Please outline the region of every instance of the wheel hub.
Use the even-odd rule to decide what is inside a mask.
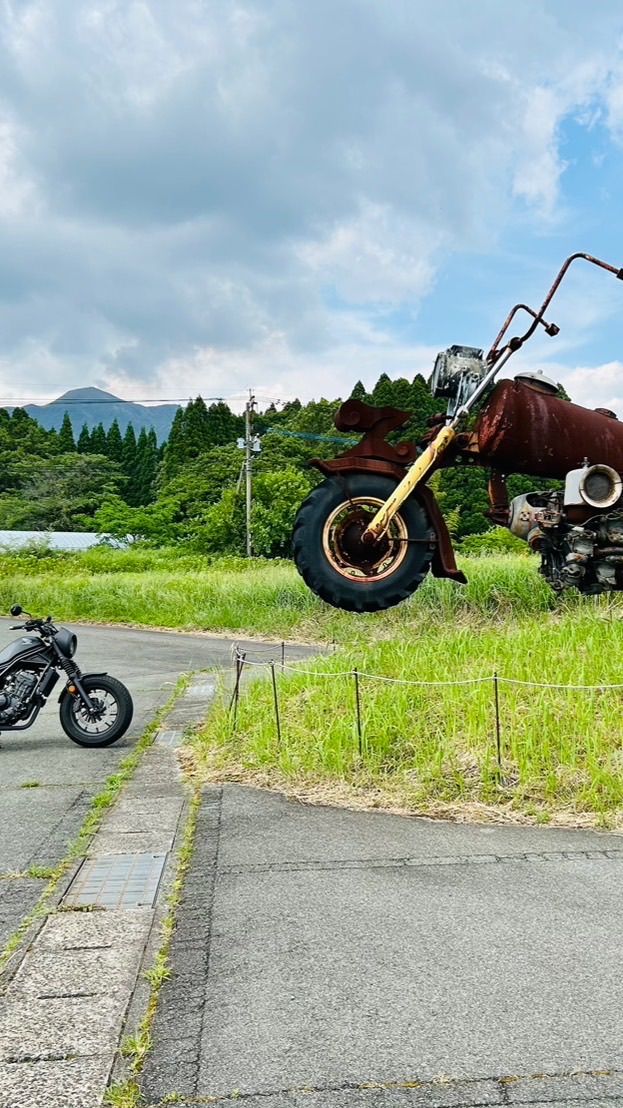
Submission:
[[[404,521],[399,513],[394,516],[386,532],[372,542],[364,542],[364,535],[371,521],[383,502],[375,497],[360,497],[348,500],[337,506],[326,521],[323,533],[323,545],[326,557],[335,570],[343,576],[355,581],[380,580],[395,572],[404,559],[408,548],[408,533]]]
[[[363,538],[372,517],[363,511],[359,511],[347,518],[337,530],[335,537],[336,546],[348,564],[360,568],[365,571],[378,564],[388,553],[390,549],[390,542],[385,534],[373,542],[364,542]]]
[[[91,696],[91,708],[89,708],[87,704],[83,705],[83,711],[89,722],[99,722],[104,714],[106,706],[103,701],[99,698]]]

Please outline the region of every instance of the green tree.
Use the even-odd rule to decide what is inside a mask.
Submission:
[[[190,460],[195,458],[211,445],[210,440],[210,427],[207,409],[202,397],[198,396],[195,400],[190,402],[185,411],[185,418],[184,422],[186,459]]]
[[[180,534],[180,529],[176,522],[177,506],[174,501],[162,500],[155,504],[142,507],[131,507],[118,495],[108,495],[95,515],[94,525],[98,533],[112,536],[119,539],[131,537],[155,545],[167,545],[177,540]]]
[[[291,418],[287,421],[287,428],[296,431],[334,436],[336,432],[334,421],[335,414],[341,403],[340,399],[330,401],[323,398],[318,401],[313,401],[303,407],[297,412],[292,414]]]
[[[58,451],[58,435],[45,430],[22,409],[15,409],[10,417],[4,409],[0,409],[1,413],[0,420],[0,493],[20,488],[33,465],[38,460],[54,457]]]
[[[123,460],[123,442],[117,418],[115,418],[112,423],[106,436],[106,445],[105,454],[111,460],[121,465]]]
[[[95,513],[107,493],[116,491],[122,476],[118,466],[101,456],[81,455],[74,453],[51,458],[27,459],[23,465],[19,490],[0,496],[0,527],[12,529],[92,530]]]
[[[138,506],[140,502],[140,486],[138,476],[137,453],[137,441],[132,422],[129,422],[123,438],[121,464],[126,480],[123,496],[126,502],[132,506]]]
[[[234,443],[239,436],[245,436],[245,421],[243,417],[235,415],[226,403],[218,402],[210,405],[207,411],[207,418],[206,425],[207,433],[206,438],[207,448]]]
[[[491,527],[491,522],[486,513],[490,506],[487,488],[488,476],[483,468],[467,464],[459,464],[441,470],[438,478],[444,516],[448,519],[452,512],[459,512],[456,534],[460,538],[466,535],[482,533]]]
[[[279,411],[272,402],[264,411],[254,413],[253,420],[253,432],[262,435],[270,428],[281,426],[288,426],[291,418],[301,411],[302,405],[298,398],[285,403]],[[244,436],[245,431],[244,422],[244,417],[237,417],[240,421],[241,429],[236,435]]]
[[[268,557],[289,557],[292,551],[292,533],[296,515],[301,504],[311,490],[312,481],[309,475],[289,467],[279,471],[259,475],[254,483],[254,500],[252,512],[252,532],[254,553]]]
[[[164,451],[162,465],[163,476],[166,481],[178,473],[188,459],[186,453],[186,436],[185,409],[180,407],[176,412]]]
[[[82,454],[91,453],[91,436],[86,422],[84,422],[81,429],[77,445],[77,451]]]
[[[60,453],[70,453],[76,451],[76,446],[74,438],[73,429],[69,413],[65,411],[60,431],[58,437],[58,448]]]
[[[90,453],[102,456],[107,456],[107,436],[102,422],[99,422],[97,426],[93,430],[91,437],[91,446]]]
[[[190,402],[185,409],[179,409],[175,416],[163,458],[162,475],[165,482],[171,479],[188,463],[193,461],[215,446],[234,442],[237,436],[244,434],[244,420],[234,414],[224,402],[213,403],[208,410],[202,398],[198,396],[195,400]]]
[[[411,401],[406,406],[413,414],[401,435],[402,440],[409,438],[418,443],[429,429],[427,420],[432,416],[445,411],[446,402],[433,397],[425,380],[421,374],[417,374],[411,384]]]
[[[143,427],[139,435],[136,451],[135,479],[136,483],[136,506],[146,505],[154,501],[156,476],[158,471],[159,455],[156,433],[152,427],[147,433]]]
[[[389,406],[394,406],[394,384],[386,373],[382,373],[372,391],[372,401],[373,405],[378,407]]]
[[[209,450],[198,459],[187,464],[172,478],[161,486],[161,497],[172,499],[177,503],[181,519],[191,520],[202,517],[206,507],[216,503],[221,498],[223,491],[238,483],[245,454],[234,446],[230,445]]]
[[[205,510],[201,517],[194,520],[188,534],[193,538],[195,546],[200,550],[211,553],[226,553],[242,555],[246,548],[245,498],[243,493],[234,486],[225,490],[219,500]]]
[[[350,394],[350,399],[355,399],[362,402],[371,403],[371,398],[368,394],[361,380],[358,380],[354,386]]]

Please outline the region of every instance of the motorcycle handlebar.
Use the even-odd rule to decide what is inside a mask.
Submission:
[[[522,310],[526,311],[533,317],[533,321],[527,331],[522,335],[510,340],[509,345],[513,351],[518,350],[534,333],[539,325],[542,325],[550,336],[554,336],[559,332],[559,328],[554,324],[545,322],[544,315],[568,270],[571,264],[578,259],[582,259],[603,269],[615,275],[618,279],[623,280],[623,267],[618,268],[609,264],[586,253],[575,253],[566,259],[562,266],[541,307],[536,311],[524,304],[518,304],[510,312],[485,359],[491,363],[495,360],[501,341],[517,311]]]
[[[10,630],[31,630],[40,629],[46,626],[52,626],[50,619],[31,619],[19,625],[11,625]]]

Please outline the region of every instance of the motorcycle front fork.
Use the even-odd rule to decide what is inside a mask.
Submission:
[[[93,704],[89,695],[84,688],[82,681],[82,675],[80,670],[76,664],[65,658],[62,663],[62,667],[68,678],[66,686],[68,693],[74,697],[78,694],[84,705],[88,711],[93,711]]]

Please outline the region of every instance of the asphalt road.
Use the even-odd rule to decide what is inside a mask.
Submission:
[[[623,837],[618,834],[530,827],[454,824],[383,813],[350,811],[301,804],[274,793],[229,784],[206,789],[170,954],[172,973],[162,987],[152,1033],[154,1046],[140,1076],[148,1108],[164,1108],[173,1095],[179,1106],[240,1098],[246,1108],[485,1108],[529,1105],[533,1108],[623,1108],[623,978],[621,974],[621,917],[623,913]]]
[[[117,744],[103,749],[84,749],[69,741],[59,724],[56,688],[34,726],[28,731],[0,735],[0,948],[35,904],[46,882],[44,877],[27,876],[54,865],[65,856],[82,823],[95,796],[150,723],[159,707],[169,699],[180,674],[231,665],[232,640],[195,634],[165,633],[104,627],[78,626],[78,662],[84,672],[105,670],[124,681],[133,696],[135,710],[131,728]],[[13,620],[2,619],[0,623],[0,649],[19,635],[9,628]],[[304,648],[286,646],[287,656],[290,660],[310,653]],[[258,642],[246,644],[251,656],[258,656]],[[274,656],[281,657],[281,646],[277,646]]]

